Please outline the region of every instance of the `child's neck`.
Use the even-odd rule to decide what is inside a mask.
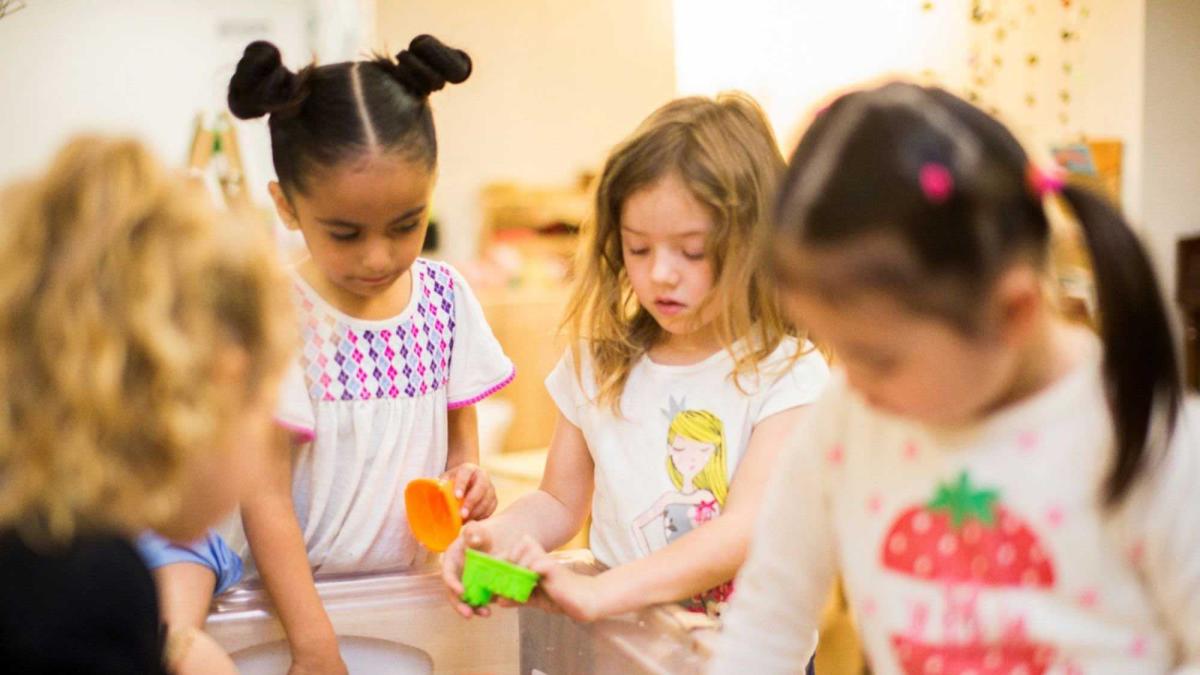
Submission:
[[[352,318],[370,321],[391,319],[402,313],[410,301],[413,286],[411,269],[407,271],[388,288],[377,295],[365,296],[352,293],[334,283],[308,258],[299,265],[299,272],[301,276],[320,297],[336,309]]]
[[[1085,329],[1071,324],[1057,317],[1048,317],[1037,336],[1022,355],[1014,371],[1012,381],[1000,397],[989,406],[987,412],[994,412],[1032,396],[1050,386],[1075,369],[1085,358],[1095,337]]]
[[[723,348],[711,324],[699,330],[686,334],[673,334],[664,332],[658,340],[647,350],[647,354],[653,362],[663,365],[690,365],[701,362]]]

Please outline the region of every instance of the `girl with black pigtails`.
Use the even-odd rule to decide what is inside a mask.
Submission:
[[[344,672],[333,630],[314,588],[314,575],[402,569],[420,564],[428,555],[413,538],[405,518],[403,487],[417,477],[440,476],[453,482],[467,521],[486,517],[495,509],[495,491],[480,467],[474,404],[509,384],[515,372],[484,319],[479,303],[459,273],[448,265],[418,257],[426,234],[437,165],[437,144],[429,96],[448,84],[466,81],[472,66],[468,55],[424,34],[396,56],[288,70],[276,46],[260,41],[248,45],[229,84],[228,101],[231,112],[243,120],[267,115],[277,178],[268,186],[283,224],[303,235],[309,255],[292,269],[293,296],[301,315],[302,354],[284,382],[277,418],[290,437],[292,453],[282,453],[257,498],[242,504],[242,519],[250,552],[287,633],[293,658],[292,672]],[[202,625],[211,593],[237,580],[241,561],[218,536],[191,547],[150,539],[144,542],[163,586],[167,621]]]
[[[1123,216],[1105,200],[1033,165],[1013,135],[994,119],[945,91],[895,83],[842,96],[816,118],[799,143],[777,200],[772,254],[786,305],[837,353],[843,372],[782,456],[728,618],[714,673],[792,673],[808,660],[814,646],[816,621],[834,575],[842,575],[875,673],[1191,673],[1200,667],[1200,460],[1195,415],[1181,405],[1181,389],[1166,309],[1146,253]],[[1070,324],[1057,314],[1045,283],[1050,237],[1046,206],[1056,199],[1066,206],[1081,228],[1094,265],[1100,335]]]

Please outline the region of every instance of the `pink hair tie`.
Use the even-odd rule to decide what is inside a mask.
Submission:
[[[929,162],[922,165],[919,174],[919,180],[922,191],[929,202],[936,205],[941,204],[948,200],[953,192],[954,186],[954,179],[947,167],[939,163]]]
[[[1044,169],[1035,164],[1030,163],[1027,177],[1030,188],[1037,197],[1044,198],[1050,195],[1056,195],[1060,193],[1066,184],[1064,171],[1057,167]]]

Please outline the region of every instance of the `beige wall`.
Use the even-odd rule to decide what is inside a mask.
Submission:
[[[459,260],[475,253],[479,189],[490,181],[512,179],[529,182],[559,184],[571,182],[579,171],[597,168],[606,152],[654,108],[673,97],[675,86],[671,0],[379,0],[376,10],[377,43],[394,53],[418,33],[430,33],[471,53],[476,69],[468,82],[433,95],[441,149],[436,208],[446,226],[444,255]]]
[[[1146,157],[1142,179],[1144,228],[1168,292],[1175,292],[1175,243],[1179,236],[1200,234],[1200,80],[1200,3],[1194,0],[1149,0],[1146,11],[1144,140]]]

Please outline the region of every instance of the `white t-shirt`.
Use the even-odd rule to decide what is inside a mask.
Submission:
[[[576,377],[569,352],[546,379],[547,390],[567,420],[581,429],[596,467],[590,545],[599,562],[612,567],[641,558],[719,514],[731,481],[757,423],[775,414],[814,401],[828,379],[828,368],[822,356],[812,349],[789,368],[786,363],[799,347],[796,340],[788,339],[762,364],[759,377],[742,377],[743,393],[732,380],[733,360],[725,349],[696,364],[681,366],[660,365],[644,356],[632,368],[621,398],[622,417],[616,416],[611,408],[594,403],[596,388],[588,359],[584,359],[584,387]]]
[[[424,553],[407,526],[403,494],[406,484],[414,478],[440,475],[446,468],[448,441],[447,410],[474,404],[505,386],[516,374],[489,327],[478,302],[458,272],[446,264],[418,258],[411,269],[414,291],[407,307],[395,318],[368,321],[349,317],[324,301],[298,274],[292,274],[304,341],[301,356],[284,380],[277,418],[302,442],[294,466],[293,499],[312,567],[319,574],[406,568],[423,561]]]
[[[1111,419],[1104,398],[1098,346],[1081,366],[1045,390],[970,428],[950,432],[917,425],[872,409],[838,377],[783,453],[780,471],[772,480],[749,558],[737,581],[739,591],[726,615],[725,631],[713,673],[801,673],[815,645],[814,633],[834,575],[840,570],[873,668],[878,673],[1146,674],[1200,672],[1200,453],[1196,409],[1186,406],[1168,455],[1145,475],[1117,512],[1107,515],[1099,500],[1114,452]]]

